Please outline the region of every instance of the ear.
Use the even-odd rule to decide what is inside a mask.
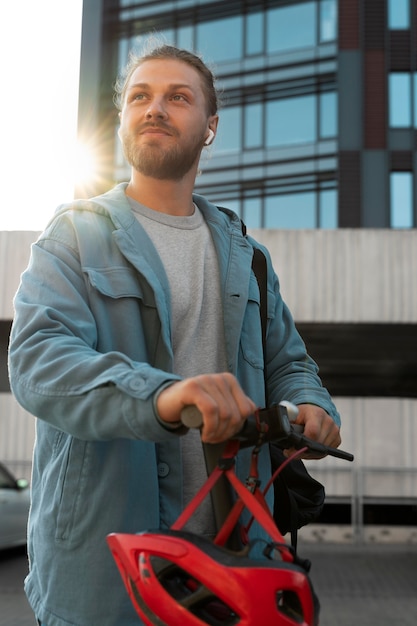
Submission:
[[[208,134],[208,135],[205,140],[204,143],[205,146],[209,146],[212,142],[215,136],[215,134],[212,129],[209,129]]]
[[[216,115],[212,116],[209,120],[208,127],[208,133],[205,139],[204,144],[206,146],[210,146],[213,141],[215,137],[217,129],[218,121],[218,116]]]

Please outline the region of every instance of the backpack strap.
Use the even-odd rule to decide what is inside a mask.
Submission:
[[[268,405],[267,394],[267,389],[265,372],[266,368],[266,337],[267,315],[267,268],[266,257],[260,249],[254,247],[253,251],[252,266],[258,284],[260,295],[260,312],[262,332],[262,341],[264,361],[264,371],[265,393],[266,406]]]
[[[265,398],[265,403],[268,407],[266,382],[265,375],[266,353],[266,338],[267,316],[267,263],[265,255],[260,249],[253,247],[252,269],[255,275],[258,284],[260,295],[260,311],[262,334],[262,342],[264,361]],[[242,219],[240,219],[242,235],[246,238],[247,236],[247,229],[246,225]],[[221,211],[228,211],[228,210],[220,206],[216,207]]]

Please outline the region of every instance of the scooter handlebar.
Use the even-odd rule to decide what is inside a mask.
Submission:
[[[310,451],[325,455],[329,455],[350,461],[354,459],[353,455],[340,449],[330,447],[303,436],[303,426],[293,423],[298,413],[297,407],[288,401],[284,401],[272,407],[258,410],[257,416],[250,416],[245,422],[242,429],[232,438],[240,442],[240,447],[248,447],[272,442],[284,449],[293,447],[297,449],[307,447]],[[190,404],[181,411],[181,420],[184,425],[190,428],[201,428],[203,421],[202,414],[196,406]]]

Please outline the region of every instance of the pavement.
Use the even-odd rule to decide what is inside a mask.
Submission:
[[[35,626],[36,623],[32,612],[26,599],[23,589],[23,581],[28,569],[25,549],[21,548],[0,551],[0,626]]]
[[[309,558],[312,563],[310,577],[321,604],[320,626],[417,626],[417,546],[413,544],[362,545],[301,544],[299,548],[300,556]]]
[[[417,547],[416,543],[388,544],[341,544],[300,542],[299,555],[304,558],[309,558],[312,563],[310,577],[321,604],[320,626],[417,626]],[[20,549],[0,552],[0,626],[35,626],[35,621],[23,591],[23,580],[27,571],[27,559],[24,551]],[[252,626],[267,626],[258,624]]]

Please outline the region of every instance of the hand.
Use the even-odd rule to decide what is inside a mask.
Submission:
[[[313,440],[328,446],[336,448],[340,446],[341,442],[340,431],[339,427],[330,416],[320,407],[310,404],[302,404],[298,405],[299,412],[295,423],[300,424],[304,426],[304,435]],[[307,459],[317,459],[325,456],[313,452],[309,452],[302,456]],[[290,451],[286,451],[288,455]]]
[[[157,410],[161,420],[172,423],[180,421],[181,410],[188,405],[194,405],[201,411],[203,418],[203,425],[201,435],[202,441],[208,443],[218,443],[226,441],[234,436],[242,427],[247,417],[255,412],[256,406],[252,400],[245,394],[235,377],[229,373],[221,373],[217,374],[205,374],[179,381],[164,389],[159,395],[157,401]]]

